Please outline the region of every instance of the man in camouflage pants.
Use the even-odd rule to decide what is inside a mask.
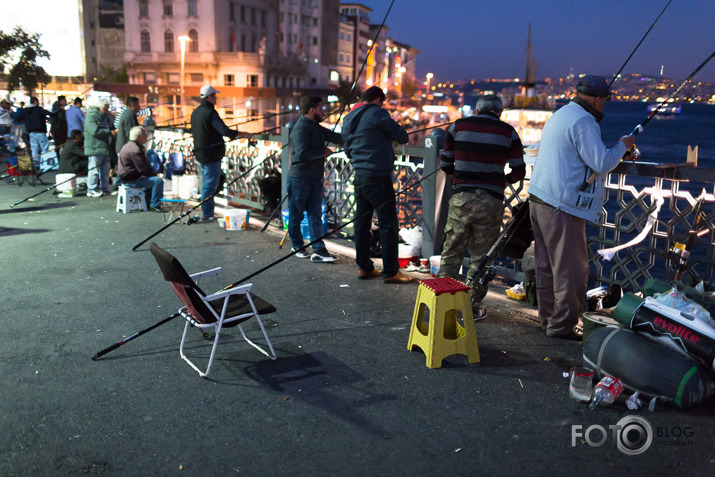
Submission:
[[[512,126],[499,119],[503,109],[503,103],[497,95],[484,95],[477,100],[476,109],[477,115],[457,120],[448,129],[444,148],[441,152],[441,166],[444,171],[453,175],[453,184],[438,277],[450,277],[457,278],[467,249],[470,255],[470,271],[474,271],[481,260],[498,238],[504,210],[504,189],[507,182],[514,183],[524,178],[526,169],[524,164],[522,146],[519,136]],[[488,290],[487,283],[480,287],[476,276],[470,295],[475,320],[486,318],[486,312],[481,303]],[[511,173],[505,174],[505,164],[510,165]]]

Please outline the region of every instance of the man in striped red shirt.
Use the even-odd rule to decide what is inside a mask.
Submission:
[[[444,148],[441,152],[441,165],[444,171],[453,175],[452,197],[450,201],[438,277],[457,277],[467,249],[470,255],[470,270],[475,268],[499,236],[504,207],[504,189],[507,183],[514,183],[524,178],[526,170],[523,158],[523,149],[519,136],[512,126],[499,119],[503,109],[503,103],[497,95],[484,95],[478,99],[475,107],[477,115],[457,120],[448,129]],[[475,277],[474,286],[470,292],[475,321],[486,317],[486,311],[480,303],[488,291],[487,285],[478,286],[479,277]],[[504,168],[508,163],[511,170],[507,175]]]

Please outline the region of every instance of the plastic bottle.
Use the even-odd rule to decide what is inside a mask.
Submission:
[[[593,399],[589,405],[590,410],[595,409],[599,404],[604,405],[609,405],[615,402],[623,391],[624,387],[622,381],[618,378],[608,376],[604,376],[595,387]]]

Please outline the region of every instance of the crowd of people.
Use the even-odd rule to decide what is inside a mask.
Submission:
[[[546,123],[530,183],[530,220],[534,232],[537,298],[541,325],[547,336],[566,339],[581,339],[577,326],[585,298],[588,261],[585,233],[585,221],[597,222],[603,199],[603,176],[615,168],[623,155],[635,145],[633,136],[623,136],[612,149],[603,144],[598,125],[611,92],[604,78],[585,74],[578,85],[575,97]],[[408,144],[408,133],[384,110],[385,94],[378,86],[368,88],[344,119],[340,135],[320,125],[323,119],[322,97],[308,96],[301,100],[301,115],[291,131],[291,163],[288,173],[289,227],[293,255],[319,263],[335,262],[322,240],[322,205],[324,193],[324,161],[332,152],[326,144],[342,145],[354,168],[356,265],[358,279],[380,278],[386,283],[404,284],[415,281],[398,270],[398,221],[392,176],[394,169],[393,143]],[[438,277],[461,278],[461,267],[468,251],[471,277],[475,278],[477,268],[499,236],[504,213],[506,185],[524,179],[526,171],[521,140],[513,127],[499,119],[504,109],[500,96],[489,94],[478,99],[474,116],[462,118],[450,124],[440,153],[442,170],[451,177],[451,190]],[[60,96],[49,112],[41,107],[34,96],[26,109],[23,104],[13,112],[11,103],[4,99],[0,105],[0,134],[22,135],[36,157],[48,151],[47,120],[60,158],[60,171],[88,174],[88,197],[112,194],[109,172],[114,167],[122,183],[147,190],[151,210],[160,211],[164,184],[147,159],[145,129],[139,125],[138,116],[152,113],[141,109],[138,98],[130,97],[113,122],[109,110],[109,100],[101,99],[83,115],[79,98],[65,111],[66,99]],[[190,116],[195,155],[202,176],[201,205],[204,222],[215,221],[213,197],[221,183],[221,162],[226,152],[224,139],[251,138],[251,134],[228,128],[215,109],[218,91],[209,84],[201,88],[201,103]],[[487,314],[481,302],[488,290],[488,280],[473,280],[471,294],[474,320],[483,319]],[[373,215],[377,215],[383,264],[379,271],[371,259]],[[308,254],[300,224],[306,214],[313,253]]]

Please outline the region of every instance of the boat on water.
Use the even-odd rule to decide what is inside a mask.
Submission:
[[[647,112],[650,114],[657,109],[656,115],[666,116],[677,115],[681,113],[681,105],[677,104],[671,104],[671,103],[664,105],[658,109],[661,103],[654,103],[647,106]]]

